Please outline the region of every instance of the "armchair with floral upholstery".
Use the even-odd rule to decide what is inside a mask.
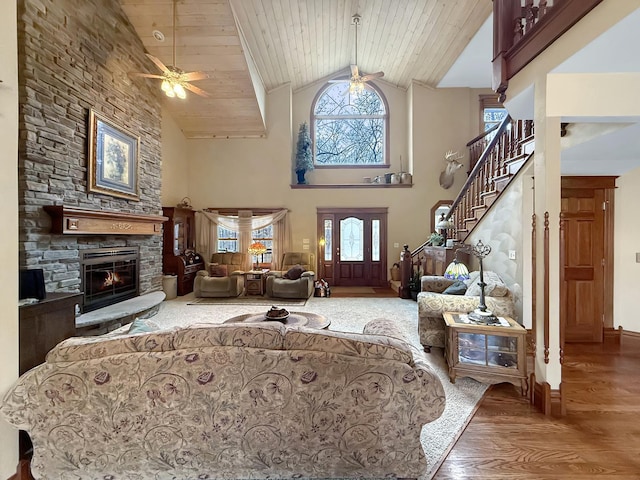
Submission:
[[[468,313],[478,308],[480,297],[480,291],[477,283],[479,279],[479,272],[472,272],[469,280],[464,281],[465,285],[454,294],[449,294],[449,286],[451,291],[455,291],[456,280],[447,279],[443,276],[422,276],[421,292],[417,296],[418,305],[419,327],[420,342],[428,352],[431,347],[445,347],[445,324],[443,316],[444,312]],[[503,281],[496,273],[484,271],[484,280],[487,285],[485,289],[485,302],[488,309],[498,316],[507,316],[515,319],[515,306],[512,293]]]
[[[266,278],[266,292],[269,297],[278,298],[308,298],[313,294],[315,283],[315,257],[313,253],[307,252],[288,252],[283,254],[282,261],[280,265],[281,271],[276,271],[270,272]]]

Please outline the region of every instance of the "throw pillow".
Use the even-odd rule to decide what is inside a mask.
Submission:
[[[296,280],[300,278],[302,274],[306,270],[300,265],[296,265],[292,267],[284,274],[284,278],[294,280]]]
[[[464,295],[467,290],[467,286],[464,281],[456,281],[456,282],[452,284],[448,287],[442,292],[443,294],[456,295]]]
[[[228,270],[227,265],[214,264],[210,264],[210,276],[215,277],[224,277],[228,275]]]
[[[486,296],[495,297],[502,297],[508,295],[509,291],[507,286],[495,272],[489,271],[484,271],[483,275],[486,286],[484,291]],[[478,284],[480,280],[478,271],[472,272],[470,278],[464,282],[468,287],[465,293],[466,296],[480,296],[481,290]]]
[[[160,326],[153,322],[148,319],[136,318],[131,324],[129,328],[127,333],[130,334],[147,333],[155,331],[160,330]]]

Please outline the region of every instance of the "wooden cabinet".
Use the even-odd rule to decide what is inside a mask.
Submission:
[[[458,250],[458,246],[451,247],[451,248],[431,246],[424,246],[424,259],[423,271],[425,275],[444,275],[446,268],[456,257],[456,251],[458,251],[457,256],[458,260],[468,266],[469,258],[469,254]]]
[[[45,298],[34,304],[19,305],[19,375],[44,362],[47,353],[60,342],[76,335],[75,312],[76,304],[82,304],[83,293],[47,293]],[[32,450],[31,440],[25,431],[20,431],[19,442],[19,451],[21,460],[30,457]]]
[[[261,271],[250,271],[245,273],[245,287],[247,295],[264,295],[265,291],[266,276],[265,272]]]
[[[82,303],[82,293],[47,293],[45,299],[33,304],[19,306],[19,371],[20,375],[37,365],[43,363],[48,352],[61,341],[74,336],[76,332],[75,317],[75,306]]]
[[[163,215],[169,218],[164,224],[163,241],[163,272],[167,275],[171,274],[177,276],[177,295],[182,296],[193,291],[193,285],[196,273],[204,268],[204,261],[200,255],[195,252],[195,240],[196,236],[195,223],[195,213],[192,209],[176,207],[163,207]]]
[[[445,355],[449,369],[450,382],[455,383],[456,376],[468,377],[490,384],[508,382],[520,387],[522,395],[526,395],[528,391],[528,385],[525,350],[526,336],[526,329],[510,318],[506,317],[504,325],[486,325],[469,323],[465,314],[445,312],[444,317],[446,329]]]

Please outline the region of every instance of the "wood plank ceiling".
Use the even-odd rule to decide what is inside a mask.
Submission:
[[[265,135],[265,129],[245,54],[254,61],[266,92],[288,83],[295,91],[320,80],[348,74],[350,64],[355,63],[355,28],[350,21],[356,12],[361,18],[358,34],[358,65],[361,72],[385,71],[384,82],[407,89],[413,80],[435,88],[493,9],[491,0],[177,0],[176,41],[176,66],[185,71],[206,71],[210,78],[193,83],[210,94],[211,98],[203,98],[189,92],[186,100],[165,98],[166,106],[187,138],[246,137]],[[149,53],[157,57],[166,65],[172,65],[172,0],[120,0],[121,5]],[[165,42],[158,42],[151,33],[160,30],[165,36]],[[148,73],[159,73],[150,61]],[[240,34],[244,36],[248,52],[243,50]],[[137,79],[159,84],[159,80]]]

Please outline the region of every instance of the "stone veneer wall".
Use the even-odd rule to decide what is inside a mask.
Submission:
[[[492,248],[491,252],[483,261],[483,269],[496,272],[513,292],[516,312],[516,320],[523,324],[523,254],[523,221],[530,222],[530,214],[523,211],[523,194],[530,194],[531,180],[526,174],[527,168],[523,167],[486,214],[482,217],[481,221],[465,241],[466,244],[475,245],[479,239]],[[509,258],[509,249],[517,252],[515,261]]]
[[[140,293],[161,289],[162,257],[162,236],[103,235],[55,235],[50,233],[51,219],[43,209],[43,205],[63,205],[144,214],[161,214],[161,108],[157,90],[146,80],[130,76],[131,72],[153,71],[153,66],[144,54],[144,48],[117,0],[19,0],[18,23],[20,104],[19,177],[20,267],[44,268],[47,291],[81,291],[79,252],[84,249],[117,246],[140,246]],[[140,137],[139,164],[139,202],[87,191],[88,150],[88,115],[91,108],[124,128]]]

